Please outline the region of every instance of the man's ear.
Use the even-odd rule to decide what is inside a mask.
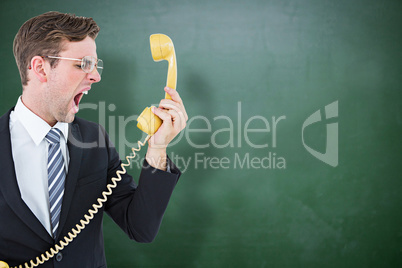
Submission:
[[[35,76],[40,82],[47,82],[47,72],[45,66],[45,61],[42,57],[38,56],[36,56],[31,59],[31,64],[29,69]]]

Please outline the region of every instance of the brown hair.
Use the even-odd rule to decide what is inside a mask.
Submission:
[[[32,18],[25,22],[21,27],[15,37],[13,47],[14,56],[20,73],[22,85],[27,85],[28,81],[27,70],[30,65],[31,59],[35,56],[43,56],[48,55],[57,56],[62,50],[62,43],[64,40],[73,41],[81,41],[88,36],[95,39],[100,29],[96,23],[92,18],[80,17],[70,14],[51,11]],[[49,59],[51,67],[55,67],[58,59]]]

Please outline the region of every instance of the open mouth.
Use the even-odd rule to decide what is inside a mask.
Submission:
[[[78,94],[74,97],[74,106],[75,112],[78,112],[79,108],[79,104],[84,94],[88,94],[88,91],[84,91]]]

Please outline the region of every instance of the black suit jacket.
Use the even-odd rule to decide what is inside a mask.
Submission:
[[[22,264],[41,255],[70,232],[106,188],[107,184],[120,168],[121,161],[103,128],[99,125],[82,119],[76,118],[69,128],[68,148],[70,157],[68,172],[66,179],[60,220],[56,241],[51,237],[22,199],[17,182],[12,155],[9,127],[9,117],[11,110],[0,118],[0,260],[7,262],[10,266]],[[102,220],[104,211],[115,221],[130,238],[140,242],[151,242],[155,237],[157,233],[170,197],[181,173],[174,164],[168,160],[171,167],[172,174],[151,168],[145,160],[140,176],[138,188],[131,176],[125,174],[104,206],[85,229],[81,232],[73,242],[60,252],[62,253],[39,267],[106,267],[102,229]]]

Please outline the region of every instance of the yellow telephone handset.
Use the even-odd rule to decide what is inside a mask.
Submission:
[[[154,34],[150,36],[150,44],[152,56],[155,62],[159,62],[157,61],[167,60],[169,65],[168,66],[167,82],[166,86],[173,89],[176,89],[177,79],[177,71],[176,58],[174,46],[172,41],[167,35],[161,34]],[[165,98],[167,99],[171,99],[170,95],[166,93]]]
[[[111,179],[112,182],[106,186],[107,190],[102,193],[102,198],[98,198],[96,203],[88,211],[76,226],[57,244],[48,251],[23,265],[16,266],[15,268],[28,268],[35,267],[47,261],[59,252],[65,247],[88,225],[90,221],[107,200],[108,196],[112,194],[113,189],[121,179],[121,175],[126,173],[125,167],[130,166],[130,159],[133,159],[141,148],[158,129],[161,125],[162,121],[159,117],[152,113],[151,108],[147,107],[137,119],[138,122],[137,127],[149,135],[144,139],[144,142],[138,141],[138,148],[132,148],[133,155],[126,156],[127,163],[122,163],[121,166],[122,170],[118,170],[115,177]],[[167,86],[173,89],[176,89],[177,76],[176,57],[172,40],[167,36],[163,34],[154,34],[150,36],[150,41],[152,56],[155,61],[166,60],[169,62]],[[9,268],[8,264],[0,260],[0,268]],[[164,98],[171,99],[170,95],[166,94]]]
[[[167,35],[161,34],[154,34],[150,36],[150,46],[153,59],[157,62],[163,60],[168,60],[168,68],[167,81],[166,86],[173,89],[176,89],[177,79],[177,68],[175,51],[173,43],[171,39]],[[153,135],[158,129],[162,123],[161,119],[152,113],[151,107],[147,107],[140,115],[137,120],[138,122],[137,127],[149,135]],[[171,97],[167,92],[164,97],[167,99],[171,99]]]

